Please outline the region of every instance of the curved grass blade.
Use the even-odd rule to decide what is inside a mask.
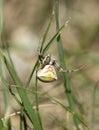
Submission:
[[[76,117],[88,130],[90,130],[87,125],[87,124],[82,117],[75,112],[68,106],[64,105],[62,102],[55,98],[48,96],[46,97],[52,101],[52,102],[57,104],[64,108],[65,110],[71,113],[74,118]]]
[[[18,85],[17,90],[19,95],[22,101],[23,107],[24,105],[25,112],[29,118],[33,125],[36,130],[42,130],[41,125],[40,127],[40,123],[36,114],[33,108],[32,109],[32,105],[29,100],[27,96],[27,94],[25,90],[24,88],[23,90],[23,86],[17,74],[16,73],[15,69],[13,67],[6,57],[3,53],[1,53],[5,64],[14,82],[17,87]]]
[[[45,53],[55,41],[61,33],[64,28],[65,28],[66,24],[66,23],[58,29],[56,33],[48,43],[43,50],[43,53]]]

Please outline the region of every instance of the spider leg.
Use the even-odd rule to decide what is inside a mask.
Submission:
[[[54,59],[53,64],[55,67],[59,72],[63,72],[64,71],[62,67],[56,62],[56,59],[55,61]]]
[[[81,66],[75,69],[71,70],[63,70],[63,68],[61,72],[65,72],[63,73],[67,72],[66,73],[76,72],[81,70],[86,66],[84,65]]]
[[[71,70],[70,69],[68,70],[64,70],[56,61],[52,62],[55,64],[53,64],[59,72],[67,73],[76,72],[83,69],[85,66],[86,65],[83,65],[75,69]]]

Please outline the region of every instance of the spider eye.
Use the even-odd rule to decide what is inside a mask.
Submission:
[[[57,75],[55,69],[53,65],[45,65],[43,69],[39,68],[41,69],[38,69],[37,74],[37,78],[43,82],[51,82],[57,80]]]

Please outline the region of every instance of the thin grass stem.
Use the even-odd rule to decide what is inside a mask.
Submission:
[[[96,83],[96,84],[93,89],[92,94],[92,107],[91,120],[91,130],[92,130],[96,129],[94,128],[95,126],[95,100],[96,94],[97,86],[99,82],[98,80]]]
[[[42,128],[42,130],[43,130],[41,118],[39,110],[39,105],[38,92],[37,94],[38,90],[38,84],[37,80],[38,81],[36,76],[35,83],[35,88],[36,94],[35,92],[36,105],[36,110],[39,121]]]
[[[67,97],[69,105],[71,109],[71,110],[75,111],[74,108],[74,103],[73,98],[71,92],[71,88],[69,79],[66,73],[63,73],[64,85],[65,90]],[[66,70],[66,66],[64,56],[62,42],[60,34],[57,38],[57,44],[59,56],[60,62],[63,69]],[[56,32],[59,28],[59,0],[55,0],[55,12],[56,26]],[[79,125],[78,119],[74,116],[74,122],[77,129],[78,130],[80,130],[78,125]]]

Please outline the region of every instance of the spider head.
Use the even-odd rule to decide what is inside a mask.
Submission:
[[[39,57],[39,59],[42,65],[46,65],[50,64],[51,58],[51,56],[50,55],[44,56],[40,54]]]

